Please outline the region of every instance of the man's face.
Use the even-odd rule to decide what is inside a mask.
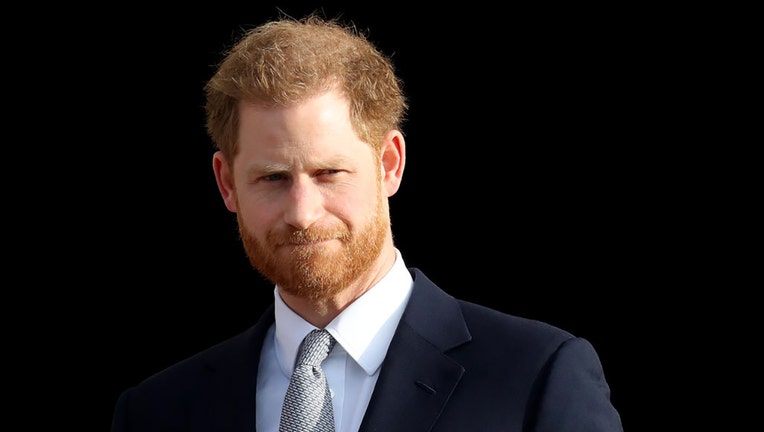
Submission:
[[[239,228],[245,250],[253,266],[284,291],[303,298],[326,299],[340,292],[357,278],[366,277],[379,256],[389,229],[389,217],[386,198],[382,192],[380,162],[369,145],[359,139],[351,127],[348,103],[335,91],[318,96],[294,107],[273,109],[246,104],[240,106],[239,152],[233,167]]]

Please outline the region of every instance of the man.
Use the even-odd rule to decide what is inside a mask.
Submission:
[[[244,248],[253,266],[275,284],[274,303],[252,328],[154,375],[121,395],[115,409],[111,431],[286,431],[282,417],[301,417],[284,403],[302,340],[312,330],[326,329],[334,342],[325,361],[314,369],[328,381],[331,394],[327,423],[337,431],[622,431],[619,414],[610,402],[608,385],[595,350],[589,342],[547,324],[510,315],[456,299],[441,290],[418,269],[407,267],[392,238],[388,200],[400,187],[406,161],[405,140],[401,128],[407,105],[391,62],[359,33],[334,21],[312,17],[271,21],[248,32],[228,53],[206,86],[207,129],[217,149],[212,159],[216,181],[226,207],[236,215]]]

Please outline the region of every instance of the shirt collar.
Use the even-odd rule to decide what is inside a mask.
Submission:
[[[396,249],[396,259],[390,271],[376,284],[350,305],[326,327],[339,344],[370,376],[380,367],[411,292],[413,280],[402,258],[400,251]],[[289,308],[281,299],[277,286],[274,292],[275,302],[276,350],[278,361],[287,376],[291,375],[299,347],[304,337],[316,327],[306,321]]]

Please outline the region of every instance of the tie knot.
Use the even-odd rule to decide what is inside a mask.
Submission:
[[[297,360],[297,365],[304,365],[319,366],[328,355],[336,342],[329,332],[325,330],[319,330],[317,329],[310,332],[303,340]]]

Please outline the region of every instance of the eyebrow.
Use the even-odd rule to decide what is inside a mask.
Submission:
[[[288,164],[276,162],[264,162],[266,163],[255,162],[247,168],[247,172],[262,172],[271,173],[288,172],[293,168],[293,164]],[[313,164],[311,165],[319,169],[325,169],[346,166],[351,163],[351,160],[343,156],[339,156]]]

